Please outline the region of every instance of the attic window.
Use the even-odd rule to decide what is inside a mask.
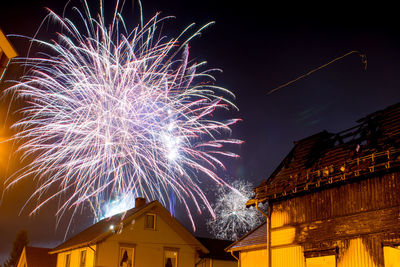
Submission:
[[[146,214],[145,217],[145,229],[150,229],[155,230],[156,219],[156,215],[154,214]]]

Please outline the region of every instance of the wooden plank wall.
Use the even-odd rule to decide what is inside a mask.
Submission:
[[[382,246],[383,242],[400,242],[400,176],[398,172],[355,182],[274,203],[272,205],[271,225],[274,232],[290,228],[295,228],[293,244],[301,245],[304,251],[326,250],[336,248],[338,252],[338,266],[351,266],[349,262],[354,261],[361,263],[365,261],[367,266],[384,266],[384,259]]]
[[[377,211],[383,209],[400,206],[400,177],[399,173],[395,173],[351,183],[309,194],[297,197],[272,204],[272,212],[280,212],[284,214],[288,214],[289,218],[285,220],[285,225],[294,225],[309,222],[332,219],[362,212],[373,211]]]

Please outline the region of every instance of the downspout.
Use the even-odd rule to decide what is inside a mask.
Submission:
[[[233,258],[234,257],[239,263],[239,260],[234,254],[232,250],[230,252]]]
[[[267,266],[269,267],[273,266],[271,264],[271,227],[270,227],[271,222],[270,217],[271,211],[269,203],[268,204],[268,215],[263,212],[258,206],[258,200],[256,200],[255,206],[258,211],[266,218],[267,232],[267,251],[268,259]]]
[[[195,266],[198,266],[198,264],[202,263],[205,259],[206,258],[201,258],[196,264],[195,262]]]

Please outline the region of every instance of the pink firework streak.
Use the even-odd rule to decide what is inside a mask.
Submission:
[[[219,184],[226,184],[215,172],[225,168],[219,156],[238,157],[223,147],[228,144],[242,144],[240,140],[225,138],[231,134],[231,127],[238,119],[223,121],[212,119],[215,110],[237,108],[224,96],[234,97],[231,92],[213,84],[214,80],[210,69],[199,72],[205,62],[197,63],[189,60],[188,42],[210,24],[203,26],[193,34],[181,41],[182,37],[194,24],[186,28],[178,38],[170,39],[161,35],[159,28],[165,19],[156,15],[145,24],[127,32],[124,22],[117,7],[110,25],[105,23],[102,6],[95,18],[91,14],[86,1],[81,11],[74,9],[82,20],[77,24],[67,18],[59,16],[50,10],[47,18],[56,22],[62,28],[55,39],[49,42],[34,38],[30,41],[46,48],[44,56],[23,58],[23,62],[30,68],[28,73],[7,91],[28,100],[29,105],[22,110],[24,117],[13,126],[18,130],[13,139],[22,141],[20,148],[25,157],[35,157],[10,184],[33,175],[39,180],[39,186],[29,200],[38,199],[53,185],[57,185],[58,191],[40,202],[32,212],[34,213],[50,200],[62,195],[67,197],[60,205],[57,215],[62,216],[67,209],[76,209],[88,202],[96,216],[100,216],[101,203],[110,201],[113,196],[133,195],[160,200],[165,206],[169,199],[168,193],[171,188],[178,199],[186,208],[194,229],[195,227],[188,201],[193,202],[200,214],[203,203],[215,218],[212,208],[201,188],[199,179],[209,178]]]

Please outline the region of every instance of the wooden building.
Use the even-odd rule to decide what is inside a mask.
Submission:
[[[257,205],[261,202],[268,202],[267,222],[229,246],[227,250],[231,252],[239,252],[240,266],[280,266],[302,267],[331,266],[349,267],[354,266],[367,267],[400,266],[400,102],[383,110],[373,113],[358,121],[356,126],[344,131],[334,134],[324,131],[296,142],[293,148],[268,179],[255,189],[256,197],[248,201],[247,205]]]

